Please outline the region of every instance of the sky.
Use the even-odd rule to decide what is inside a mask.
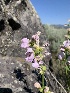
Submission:
[[[67,24],[68,23],[68,19],[70,19],[70,0],[30,0],[33,5],[35,8],[40,18],[42,23],[45,24]]]

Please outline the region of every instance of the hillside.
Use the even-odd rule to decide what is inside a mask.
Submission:
[[[53,26],[55,28],[60,29],[64,28],[67,29],[69,27],[61,24],[52,24],[49,26]]]

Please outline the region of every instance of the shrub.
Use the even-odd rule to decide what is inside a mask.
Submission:
[[[65,39],[64,36],[67,32],[65,28],[58,28],[60,29],[53,27],[55,26],[45,25],[44,24],[45,31],[48,39],[50,43],[50,51],[54,53],[57,52],[57,51],[59,47]]]

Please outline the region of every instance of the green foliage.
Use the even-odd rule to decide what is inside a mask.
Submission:
[[[40,74],[43,75],[44,74],[46,70],[46,66],[44,66],[42,65],[40,70]]]
[[[38,90],[41,92],[43,92],[43,88],[42,87]]]
[[[45,31],[48,39],[50,43],[50,48],[51,52],[57,52],[57,51],[59,47],[63,42],[65,40],[64,35],[66,35],[67,32],[65,28],[58,28],[60,29],[53,27],[55,26],[45,25],[44,24]]]
[[[64,66],[66,65],[64,61],[62,61],[56,60],[56,63],[54,69],[56,72],[56,78],[58,78],[58,81],[63,85],[67,92],[68,93],[70,92],[70,69],[69,71],[70,67],[69,69],[68,66]]]

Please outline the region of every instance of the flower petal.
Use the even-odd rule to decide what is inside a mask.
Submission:
[[[33,52],[32,48],[27,48],[27,52]]]
[[[26,61],[31,62],[32,62],[34,58],[34,54],[32,52],[31,56],[30,56],[24,59],[26,59]]]
[[[24,43],[29,43],[29,39],[25,38],[24,37],[21,41]]]
[[[29,44],[25,43],[22,43],[21,46],[21,48],[25,48],[29,47]]]
[[[39,66],[40,65],[36,62],[34,63],[32,63],[32,65],[34,68],[38,68]]]
[[[45,62],[41,61],[40,60],[39,64],[43,64]]]

